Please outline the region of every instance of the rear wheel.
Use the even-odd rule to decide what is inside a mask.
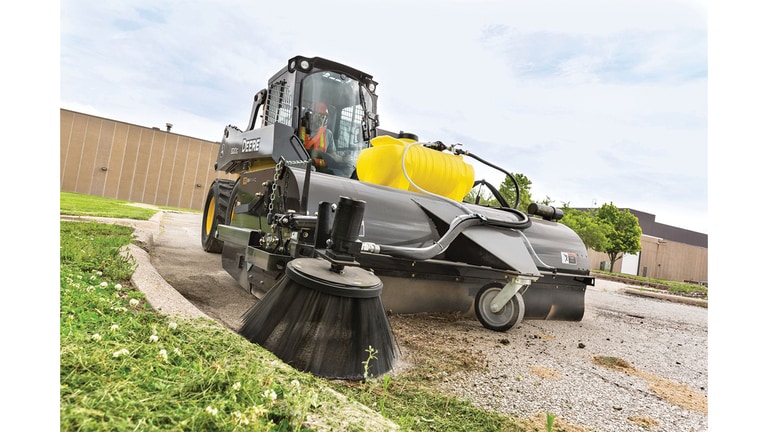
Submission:
[[[203,249],[207,252],[216,253],[221,253],[223,246],[223,242],[215,237],[216,232],[218,225],[226,223],[226,217],[228,213],[228,208],[235,182],[227,179],[216,179],[211,185],[205,201],[203,213],[201,232],[201,241]]]
[[[501,291],[503,287],[499,284],[490,284],[480,289],[475,297],[474,306],[476,316],[483,326],[494,331],[505,331],[519,324],[522,320],[525,313],[525,308],[523,298],[520,293],[516,293],[508,303],[499,311],[495,313],[491,311],[491,305],[494,299]]]

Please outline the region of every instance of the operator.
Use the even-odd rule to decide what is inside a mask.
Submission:
[[[328,109],[326,104],[322,102],[316,102],[312,105],[312,109],[306,112],[300,131],[299,137],[303,143],[304,147],[310,154],[318,170],[327,171],[329,161],[332,166],[336,160],[333,155],[336,150],[332,131],[327,126]]]

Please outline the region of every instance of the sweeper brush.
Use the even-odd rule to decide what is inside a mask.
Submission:
[[[244,315],[240,334],[268,349],[293,367],[324,377],[357,380],[390,372],[400,355],[386,313],[472,312],[484,327],[494,331],[507,331],[526,319],[582,320],[586,287],[594,284],[584,243],[572,230],[558,221],[563,211],[552,207],[534,204],[524,211],[518,210],[519,192],[511,204],[492,185],[474,179],[474,167],[465,161],[467,157],[504,173],[518,187],[510,173],[458,145],[419,141],[415,134],[387,132],[378,128],[376,82],[366,73],[326,59],[297,56],[269,80],[268,88],[257,92],[246,130],[227,125],[214,168],[235,177],[214,180],[204,206],[201,240],[204,251],[221,254],[223,268],[246,290],[261,300]],[[499,204],[491,207],[464,199],[477,186],[487,187]]]
[[[285,273],[280,280],[263,298],[244,314],[240,334],[267,349],[297,369],[330,379],[358,380],[378,376],[392,369],[399,352],[381,301],[382,281],[371,272],[357,267],[351,267],[353,256],[344,256],[344,251],[334,248],[335,260],[329,261],[319,258],[297,258],[287,263]],[[352,213],[359,212],[362,216],[363,204],[343,197],[340,205],[341,211],[332,230],[332,244],[344,246],[345,242],[356,241],[361,219]],[[340,226],[347,220],[345,214],[358,221],[357,225]]]

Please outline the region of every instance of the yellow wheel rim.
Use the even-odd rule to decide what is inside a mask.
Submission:
[[[213,227],[214,219],[215,215],[216,201],[215,197],[212,197],[208,202],[205,221],[206,235],[210,235]]]

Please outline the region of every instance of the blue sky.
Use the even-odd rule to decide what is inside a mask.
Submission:
[[[124,1],[66,0],[61,3],[61,76],[60,107],[150,127],[173,123],[173,132],[218,142],[225,124],[245,125],[253,96],[292,55],[320,56],[346,63],[372,74],[379,83],[379,108],[383,129],[416,133],[421,140],[463,144],[464,148],[511,171],[525,174],[532,182],[533,198],[584,207],[610,202],[657,215],[658,222],[707,233],[707,160],[708,12],[705,2],[690,0],[638,1],[457,1],[285,2],[275,9],[255,1]],[[503,178],[498,172],[477,167],[477,175],[499,185]]]

